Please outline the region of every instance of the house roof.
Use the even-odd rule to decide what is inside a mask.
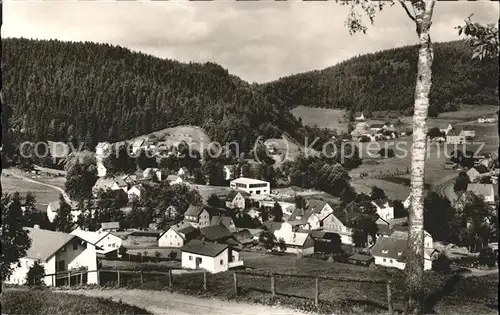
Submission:
[[[247,229],[245,229],[234,233],[233,234],[237,241],[242,244],[245,244],[253,242],[253,236],[251,232]]]
[[[243,195],[241,196],[245,198],[246,198],[250,196],[250,194],[244,191],[237,191],[233,190],[231,191],[230,191],[226,198],[228,200],[226,201],[231,201],[239,194]]]
[[[171,181],[175,181],[180,178],[178,175],[168,175],[166,179],[166,180],[170,182]]]
[[[221,224],[228,228],[230,227],[232,222],[232,218],[228,216],[220,216],[216,215],[211,218],[210,223],[212,225],[216,225]]]
[[[404,262],[407,254],[407,239],[388,237],[381,237],[377,239],[377,240],[375,245],[371,248],[371,252],[372,256],[376,256],[394,259],[400,262]]]
[[[197,240],[192,240],[182,247],[180,251],[211,257],[215,257],[229,247],[229,245]]]
[[[118,222],[102,222],[101,225],[101,229],[119,229],[120,227],[120,223]]]
[[[79,228],[74,230],[70,233],[70,234],[78,237],[88,242],[89,243],[94,245],[110,233],[108,232],[104,232],[86,231]]]
[[[347,227],[351,225],[351,221],[363,215],[362,213],[354,212],[339,211],[337,211],[332,214],[343,224],[343,225]]]
[[[302,232],[286,233],[280,233],[279,231],[275,231],[275,235],[277,239],[283,238],[285,242],[287,245],[298,246],[303,246],[307,239],[309,235],[311,234]]]
[[[213,241],[220,240],[231,237],[232,233],[224,226],[220,224],[216,225],[204,227],[200,229],[200,234],[206,238],[208,240]]]
[[[448,133],[447,136],[459,136],[459,134],[456,129],[452,128]]]
[[[378,199],[371,202],[373,203],[373,204],[377,206],[377,207],[382,209],[386,207],[386,203],[388,206],[388,202],[385,200]]]
[[[134,234],[138,236],[146,236],[157,237],[159,236],[159,232],[155,231],[144,231],[134,230],[130,230],[128,231],[124,231],[112,232],[108,233],[111,234],[121,238],[124,238]]]
[[[273,232],[277,230],[280,230],[282,225],[282,222],[265,221],[263,225],[271,232]]]
[[[383,124],[372,124],[371,123],[370,128],[381,128],[385,125]]]
[[[373,256],[366,255],[355,253],[347,259],[354,260],[365,262],[369,261],[374,259]]]
[[[186,211],[185,210],[184,216],[194,216],[198,217],[204,209],[204,207],[200,206],[190,205]]]
[[[494,188],[492,184],[485,184],[469,183],[467,187],[467,191],[471,191],[472,192],[476,195],[489,196],[489,197],[494,196]]]
[[[110,189],[114,182],[114,179],[112,178],[98,178],[92,189],[94,190],[98,190],[101,189],[106,190]]]
[[[232,182],[246,184],[255,184],[270,183],[268,182],[256,179],[249,178],[243,177],[239,177],[241,178],[236,179],[230,182]]]
[[[46,262],[60,249],[74,238],[79,237],[77,236],[65,233],[35,228],[23,228],[28,231],[28,236],[32,241],[31,245],[27,251],[25,257],[36,259]]]

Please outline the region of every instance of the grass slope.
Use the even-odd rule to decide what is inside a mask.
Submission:
[[[7,290],[1,295],[2,314],[24,314],[37,315],[56,314],[60,315],[87,314],[100,314],[104,315],[123,314],[152,314],[143,309],[120,302],[114,302],[108,299],[87,297],[83,296],[76,296],[59,293],[50,292],[50,291]]]

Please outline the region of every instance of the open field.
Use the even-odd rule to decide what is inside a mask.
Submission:
[[[63,189],[65,180],[64,178],[50,177],[40,175],[36,176],[27,174],[16,169],[6,169],[2,171],[1,181],[2,185],[2,192],[10,193],[19,192],[23,198],[29,191],[35,195],[37,204],[44,211],[49,202],[57,201],[59,197],[60,191],[50,186],[40,184],[14,176],[15,175],[25,176],[37,181]]]
[[[353,179],[350,184],[355,188],[357,193],[361,193],[370,194],[373,186],[383,189],[386,194],[388,198],[393,199],[404,201],[408,196],[411,189],[405,185],[400,184],[388,181],[382,179],[366,178],[361,179]]]
[[[195,126],[178,126],[164,129],[154,132],[150,134],[144,135],[139,136],[132,139],[130,141],[141,139],[147,139],[149,136],[154,134],[160,141],[164,141],[173,143],[177,143],[183,141],[192,146],[192,148],[202,152],[207,148],[210,143],[210,139],[206,133],[202,128]]]
[[[112,300],[100,297],[90,297],[71,295],[64,295],[46,290],[15,290],[11,289],[3,292],[1,298],[2,314],[27,314],[34,315],[59,314],[63,315],[84,314],[104,314],[108,315],[119,314],[152,314],[144,309],[121,302],[113,302]]]

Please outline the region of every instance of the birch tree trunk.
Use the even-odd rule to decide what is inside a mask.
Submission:
[[[426,153],[427,120],[429,103],[429,94],[431,87],[431,68],[433,60],[433,54],[432,45],[429,34],[435,0],[412,1],[419,42],[419,55],[418,59],[413,122],[413,139],[411,163],[411,205],[409,213],[408,254],[405,272],[406,297],[407,301],[405,314],[422,315],[424,305],[423,286],[424,256],[424,228],[423,224],[424,214],[424,172]]]

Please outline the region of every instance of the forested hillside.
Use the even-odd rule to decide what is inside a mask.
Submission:
[[[9,125],[16,131],[24,130],[23,137],[32,140],[75,140],[91,148],[99,141],[114,141],[127,139],[164,128],[187,124],[196,125],[204,128],[212,140],[223,142],[236,140],[247,150],[259,134],[277,136],[276,126],[294,135],[301,126],[288,111],[281,110],[248,84],[216,64],[183,63],[157,58],[125,49],[104,44],[18,39],[6,39],[2,41],[3,69],[3,89],[6,112],[10,111]],[[19,138],[19,131],[14,138]]]
[[[265,94],[282,100],[289,110],[300,105],[316,107],[352,109],[356,111],[399,110],[409,109],[413,106],[418,50],[417,46],[408,46],[355,57],[329,68],[289,76],[261,86]],[[498,104],[498,81],[499,71],[497,59],[487,61],[471,60],[472,50],[464,40],[444,43],[438,43],[434,45],[433,83],[430,95],[431,105],[439,112],[451,110],[458,104]]]

